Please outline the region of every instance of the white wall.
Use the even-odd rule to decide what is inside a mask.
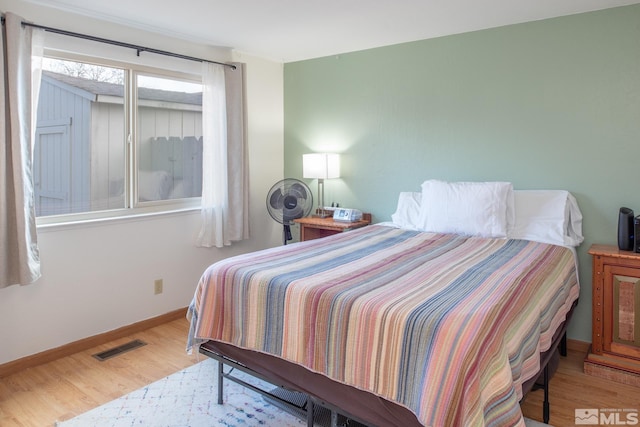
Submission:
[[[26,3],[20,0],[0,0],[0,11],[15,13],[35,23],[210,59],[239,61],[247,64],[247,96],[251,194],[250,199],[251,239],[223,249],[205,249],[195,247],[195,239],[199,229],[199,212],[188,212],[38,229],[43,277],[34,284],[0,289],[0,364],[4,363],[188,306],[200,275],[209,264],[229,256],[281,244],[281,227],[270,218],[265,209],[265,197],[271,185],[283,177],[283,77],[282,64],[249,56],[97,21]],[[164,280],[164,292],[158,296],[153,293],[153,281],[160,278]]]

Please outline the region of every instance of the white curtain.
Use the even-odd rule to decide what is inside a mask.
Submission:
[[[198,246],[219,248],[249,237],[248,216],[248,178],[247,149],[244,113],[244,64],[234,64],[235,68],[203,62],[203,177],[201,214],[202,224],[197,242]]]
[[[201,209],[202,223],[201,229],[198,239],[198,246],[209,247],[213,246],[220,247],[231,244],[224,236],[224,221],[228,211],[227,172],[227,157],[226,96],[224,70],[222,65],[203,62],[203,97],[202,101],[203,119],[203,170],[202,205]]]
[[[0,288],[18,284],[26,285],[40,278],[40,261],[36,234],[34,189],[32,165],[33,161],[33,147],[35,135],[35,120],[40,78],[40,69],[43,40],[43,32],[22,24],[22,18],[11,13],[6,13],[4,25],[0,34],[0,45],[3,49],[0,58],[0,94],[2,98],[0,105],[0,134],[3,140],[0,152]]]

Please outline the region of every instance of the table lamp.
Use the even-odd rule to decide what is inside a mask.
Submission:
[[[303,154],[303,178],[318,179],[318,208],[314,216],[323,218],[331,216],[330,212],[325,211],[324,196],[324,179],[339,178],[340,174],[340,163],[338,154],[321,153]]]

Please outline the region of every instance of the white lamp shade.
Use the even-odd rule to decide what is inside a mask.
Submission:
[[[303,177],[306,178],[327,179],[340,177],[340,160],[338,154],[318,153],[311,154],[303,154]]]

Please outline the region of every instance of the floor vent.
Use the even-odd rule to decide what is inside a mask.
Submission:
[[[146,343],[137,339],[116,347],[93,355],[93,356],[100,361],[103,361],[108,359],[119,355],[123,353],[146,345]]]

